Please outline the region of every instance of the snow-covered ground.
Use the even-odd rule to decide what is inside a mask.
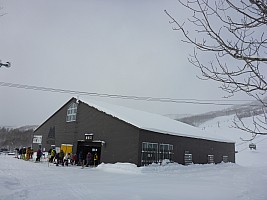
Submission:
[[[127,163],[107,164],[102,164],[95,168],[86,168],[82,169],[76,166],[62,167],[57,167],[53,164],[49,166],[47,162],[37,163],[16,159],[12,156],[4,155],[0,155],[0,200],[9,200],[16,199],[21,200],[64,199],[89,199],[96,200],[109,199],[113,200],[124,199],[131,200],[152,199],[169,200],[167,199],[201,200],[267,200],[267,162],[265,158],[267,154],[267,136],[257,137],[254,142],[257,144],[257,150],[250,150],[247,142],[240,141],[240,137],[250,137],[250,135],[229,127],[232,121],[230,117],[217,118],[202,125],[206,129],[214,131],[218,134],[222,134],[226,138],[236,141],[236,150],[240,152],[236,154],[236,164],[229,163],[213,165],[198,165],[184,166],[176,164],[168,164],[161,166],[156,164],[145,167],[136,167],[135,165]]]

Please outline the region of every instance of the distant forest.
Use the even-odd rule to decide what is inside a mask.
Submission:
[[[25,147],[31,146],[31,143],[34,129],[27,129],[17,128],[15,129],[2,127],[1,129],[0,127],[0,149],[4,149],[13,150],[16,148]]]

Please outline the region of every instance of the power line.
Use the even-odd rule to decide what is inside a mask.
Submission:
[[[47,92],[64,93],[76,95],[81,95],[94,96],[106,98],[110,98],[125,99],[129,100],[150,101],[158,102],[175,103],[195,104],[202,105],[212,105],[227,106],[231,106],[238,105],[240,104],[226,103],[229,102],[251,102],[248,100],[209,100],[189,99],[183,99],[165,98],[138,96],[130,96],[126,95],[110,94],[104,93],[90,92],[73,90],[69,90],[56,88],[45,87],[29,85],[21,84],[14,83],[0,82],[0,87],[5,87],[23,89],[42,91]],[[214,103],[216,102],[227,102],[225,103]]]

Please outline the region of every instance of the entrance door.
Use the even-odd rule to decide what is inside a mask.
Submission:
[[[91,166],[98,166],[96,165],[100,164],[101,158],[101,143],[99,142],[92,142],[78,141],[77,146],[77,156],[79,155],[82,150],[82,154],[86,164],[87,162],[87,155],[89,151],[91,154],[91,160],[89,164]]]
[[[84,147],[84,151],[86,154],[87,155],[89,151],[91,154],[91,160],[89,164],[91,166],[97,166],[100,162],[101,151],[101,147],[97,146],[94,146],[85,144]],[[86,157],[87,159],[87,156]]]

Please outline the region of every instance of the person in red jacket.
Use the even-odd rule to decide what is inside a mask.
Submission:
[[[37,150],[37,153],[36,162],[40,162],[40,159],[42,155],[42,152],[40,148]]]

